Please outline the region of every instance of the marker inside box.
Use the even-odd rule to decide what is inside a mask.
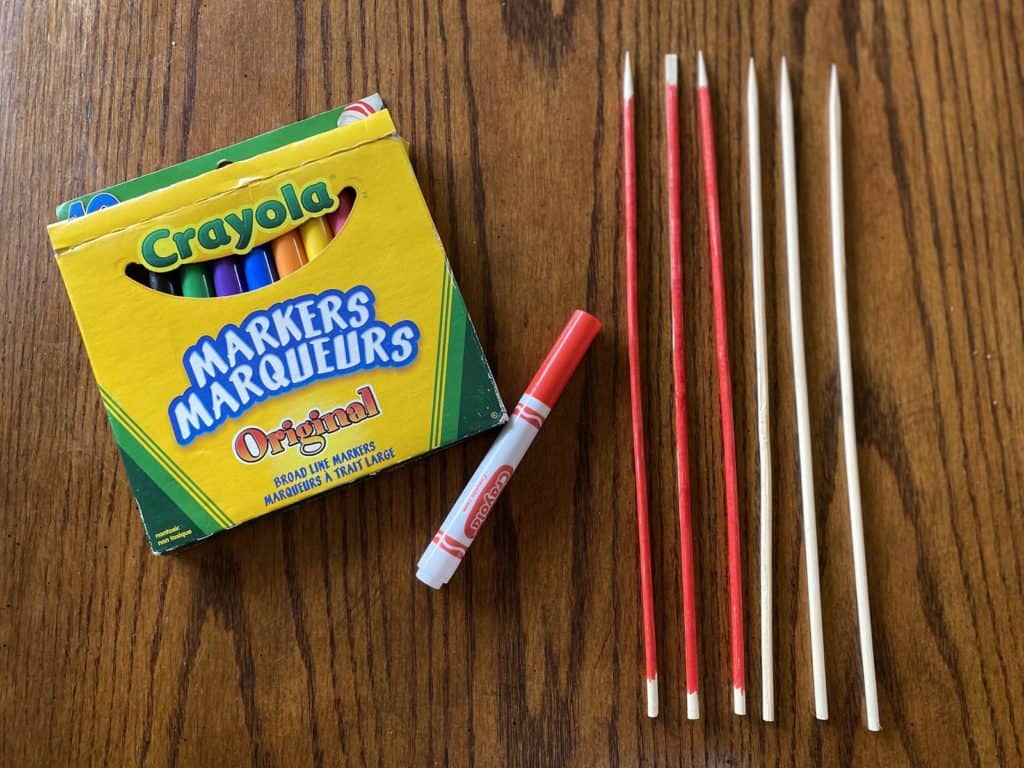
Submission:
[[[376,93],[342,107],[227,148],[60,205],[56,212],[59,221],[96,212],[121,202],[254,155],[332,128],[350,125],[384,108],[382,98]],[[232,295],[261,288],[279,279],[278,269],[267,248],[260,247],[242,256],[241,270],[238,274],[230,258],[207,264],[186,264],[179,269],[177,276],[151,272],[141,266],[130,273],[133,278],[155,290],[197,298]],[[343,227],[354,202],[354,190],[347,188],[340,191],[338,208],[326,216],[306,221],[301,228],[301,246],[298,232],[287,233],[280,238],[284,277],[307,264],[306,251],[313,249],[317,256]]]

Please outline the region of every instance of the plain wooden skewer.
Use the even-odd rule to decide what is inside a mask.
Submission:
[[[867,722],[870,731],[880,731],[880,724],[872,633],[856,434],[847,299],[842,151],[841,105],[837,72],[834,64],[831,71],[828,114],[829,122],[830,203],[835,302],[843,420],[843,431],[849,501],[855,583]]]
[[[699,719],[697,635],[689,470],[684,343],[681,190],[679,144],[678,55],[670,54],[665,57],[666,161],[669,219],[670,285],[672,328],[672,346],[674,414],[682,595],[684,630],[687,718],[693,720]]]
[[[828,720],[827,688],[825,670],[813,470],[802,311],[799,235],[798,223],[793,105],[786,61],[783,57],[781,64],[780,119],[783,165],[789,299],[793,370],[797,419],[804,539],[815,708],[816,717],[821,720]]]
[[[708,79],[702,52],[698,52],[698,69],[697,92],[707,212],[716,346],[716,357],[721,415],[726,512],[730,610],[730,633],[734,714],[746,715],[746,702],[741,548],[740,543],[739,518],[731,376],[728,347],[724,276],[713,123]]]
[[[659,708],[655,622],[651,564],[642,391],[640,376],[639,324],[637,290],[637,213],[634,114],[634,93],[629,51],[625,56],[623,79],[622,113],[625,225],[625,244],[628,348],[637,526],[638,530],[646,685],[647,713],[650,718],[657,717]]]
[[[767,328],[765,302],[762,203],[758,88],[754,58],[749,61],[747,88],[748,148],[753,305],[755,340],[755,354],[760,494],[760,627],[762,690],[762,719],[768,722],[774,721],[773,616],[772,476],[770,438],[769,382],[767,364]]]

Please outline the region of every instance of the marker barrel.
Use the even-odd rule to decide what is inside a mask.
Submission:
[[[151,289],[164,293],[173,295],[177,293],[172,275],[168,273],[148,271],[147,276],[148,284]]]
[[[600,329],[600,322],[588,313],[578,310],[572,316],[514,410],[512,416],[485,457],[419,560],[416,577],[429,586],[438,589],[450,580],[529,447],[537,435],[547,416]]]
[[[185,264],[180,268],[181,292],[183,296],[195,298],[206,298],[214,296],[214,290],[211,281],[207,264],[199,263]]]
[[[261,245],[254,248],[242,257],[245,281],[248,291],[253,291],[271,284],[277,280],[275,269],[269,250],[266,246]]]
[[[212,267],[214,290],[216,296],[221,297],[234,295],[245,292],[245,289],[237,258],[230,256],[215,260]]]
[[[271,243],[271,249],[278,275],[282,279],[296,271],[306,264],[307,260],[300,235],[297,230],[293,230],[274,239]]]
[[[340,232],[345,225],[348,219],[355,201],[355,194],[352,188],[346,187],[339,192],[339,203],[338,208],[326,215],[327,222],[331,230],[332,235],[335,236]]]
[[[307,220],[301,224],[299,230],[305,252],[309,261],[314,260],[329,244],[333,237],[333,234],[325,216],[321,216]]]

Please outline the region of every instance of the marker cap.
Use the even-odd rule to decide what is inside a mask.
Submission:
[[[460,565],[461,559],[454,556],[438,547],[431,545],[421,559],[417,567],[416,578],[423,583],[435,589],[439,589],[448,582]]]
[[[555,404],[601,327],[598,319],[583,310],[576,310],[573,314],[525,392],[552,408]]]

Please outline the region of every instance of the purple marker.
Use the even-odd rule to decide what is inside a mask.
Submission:
[[[225,257],[215,261],[212,268],[214,289],[215,296],[220,297],[233,295],[245,292],[245,288],[238,260],[234,257]]]

